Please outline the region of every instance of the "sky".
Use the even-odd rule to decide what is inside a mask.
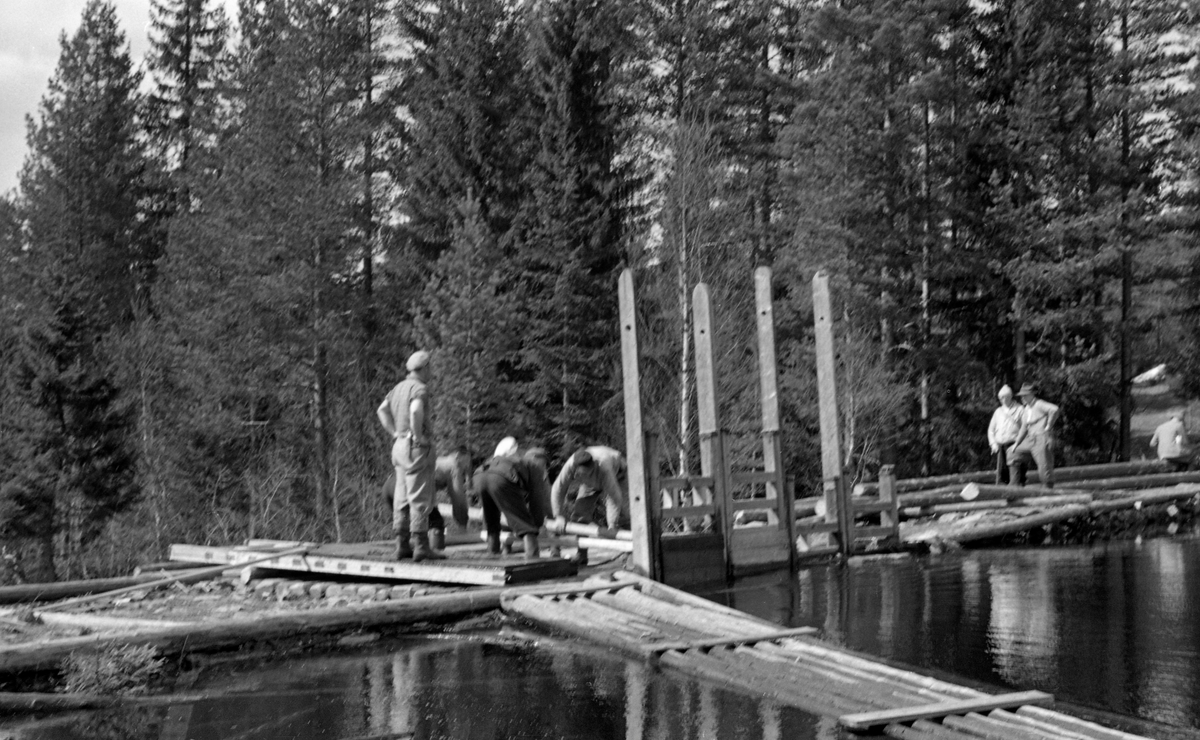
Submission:
[[[40,100],[54,71],[60,53],[59,36],[65,32],[69,37],[78,29],[87,0],[0,0],[0,102],[0,194],[16,189],[19,171],[26,153],[26,115],[35,115]],[[110,0],[114,4],[135,61],[140,61],[148,46],[147,34],[150,0]],[[227,12],[232,16],[236,0],[226,0]]]

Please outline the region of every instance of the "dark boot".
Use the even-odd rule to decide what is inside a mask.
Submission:
[[[441,560],[446,559],[445,555],[432,549],[429,539],[428,532],[422,532],[418,533],[413,533],[411,539],[414,562],[420,562],[426,560]]]
[[[487,537],[487,551],[490,556],[497,557],[500,555],[501,551],[500,535],[498,534],[493,535],[489,534]]]
[[[412,558],[414,552],[410,542],[410,533],[406,530],[399,530],[396,535],[397,544],[396,551],[396,561]]]
[[[523,536],[525,559],[535,559],[540,558],[540,551],[537,536],[536,534],[527,534]]]
[[[445,546],[445,533],[443,529],[430,529],[429,532],[431,547],[435,550],[444,550]]]
[[[397,538],[396,559],[399,560],[410,559],[413,555],[413,550],[410,544],[410,512],[408,508],[404,507],[398,513],[396,519],[394,532]]]

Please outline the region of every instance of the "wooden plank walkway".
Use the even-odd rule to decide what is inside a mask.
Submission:
[[[549,557],[526,561],[521,553],[491,559],[482,552],[482,547],[449,548],[445,560],[419,562],[393,560],[393,543],[388,541],[360,543],[324,544],[285,541],[253,540],[245,546],[208,546],[172,544],[169,560],[213,565],[226,564],[235,567],[277,550],[283,550],[310,543],[313,549],[306,554],[285,556],[258,564],[258,568],[359,578],[467,585],[496,586],[574,576],[579,567],[568,559]]]
[[[500,598],[502,608],[546,628],[609,647],[730,689],[758,696],[820,716],[837,718],[850,731],[881,731],[890,737],[946,740],[990,738],[1018,738],[1022,740],[1135,740],[1138,736],[1114,730],[1039,706],[1052,703],[1051,695],[1035,692],[993,695],[853,655],[816,640],[811,629],[790,630],[624,571],[610,582],[585,589],[550,589],[540,592],[511,593]]]

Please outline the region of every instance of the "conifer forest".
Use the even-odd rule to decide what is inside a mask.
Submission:
[[[465,447],[482,458],[507,434],[560,462],[582,443],[625,447],[616,276],[630,267],[637,287],[644,407],[667,473],[698,472],[690,304],[693,285],[705,281],[713,295],[721,414],[736,457],[760,455],[753,268],[772,268],[785,461],[800,497],[821,488],[811,280],[818,267],[828,269],[834,290],[844,459],[858,479],[894,462],[901,477],[988,467],[987,425],[1000,385],[1034,381],[1061,410],[1060,465],[1130,458],[1131,377],[1165,362],[1192,393],[1200,390],[1200,109],[1197,7],[1183,0],[241,0],[234,18],[215,0],[152,0],[149,54],[137,60],[109,2],[89,0],[77,27],[64,32],[58,64],[27,124],[27,149],[18,187],[0,202],[0,580],[66,579],[124,573],[137,562],[163,558],[170,543],[223,544],[258,538],[352,542],[388,536],[391,513],[380,495],[392,447],[374,412],[415,349],[430,349],[439,451]]]

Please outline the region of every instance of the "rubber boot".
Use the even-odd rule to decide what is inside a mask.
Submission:
[[[437,551],[445,550],[445,531],[442,529],[429,529],[431,548]]]
[[[408,544],[408,538],[410,535],[408,530],[409,514],[407,509],[402,509],[397,517],[396,528],[396,560],[406,560],[413,557],[413,546]]]
[[[490,535],[487,536],[487,553],[493,557],[499,557],[501,552],[500,534]]]
[[[524,552],[524,556],[526,560],[540,558],[540,551],[537,536],[536,534],[527,534],[523,536]]]
[[[395,557],[397,561],[412,558],[414,552],[410,542],[410,533],[406,530],[398,530],[396,536],[397,544]]]
[[[427,560],[442,560],[447,559],[445,555],[432,549],[430,544],[428,532],[422,532],[418,533],[413,533],[411,539],[414,562],[419,562]]]

